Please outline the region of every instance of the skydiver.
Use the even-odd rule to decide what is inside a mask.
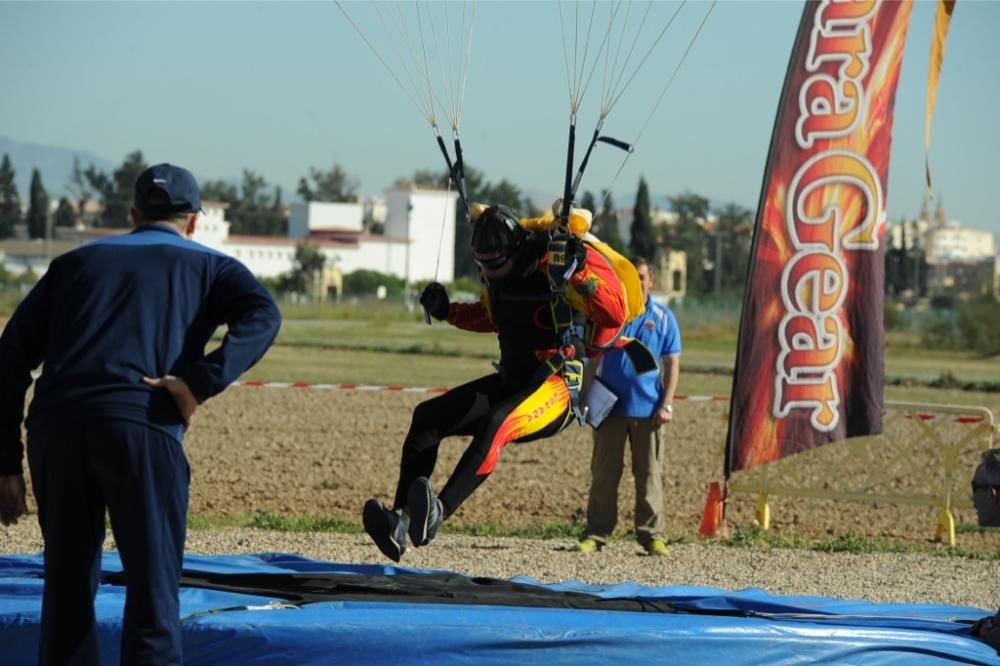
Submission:
[[[571,234],[555,237],[544,231],[527,232],[513,209],[495,204],[474,215],[471,245],[484,287],[477,303],[451,303],[444,286],[434,281],[423,290],[419,300],[432,317],[468,331],[497,333],[501,356],[495,371],[417,405],[402,450],[399,476],[391,508],[372,497],[363,507],[363,526],[383,554],[398,563],[410,543],[422,547],[433,540],[443,521],[454,514],[495,469],[502,449],[511,442],[527,442],[556,435],[579,414],[578,399],[584,356],[599,354],[604,347],[615,345],[628,313],[626,291],[610,263],[600,251]],[[430,484],[441,439],[452,436],[472,436],[471,442],[438,495]]]

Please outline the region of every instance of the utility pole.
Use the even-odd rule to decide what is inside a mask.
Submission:
[[[715,259],[714,282],[714,293],[717,298],[721,296],[722,251],[722,235],[721,220],[717,222],[715,237]]]
[[[45,226],[45,248],[46,270],[51,260],[52,220],[46,209]]]
[[[412,312],[413,308],[410,291],[410,259],[411,237],[412,199],[412,193],[415,189],[411,187],[411,194],[407,204],[405,239],[406,246],[405,249],[404,282],[404,306],[407,312]]]

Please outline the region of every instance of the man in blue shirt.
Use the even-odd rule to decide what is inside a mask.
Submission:
[[[91,242],[57,258],[13,314],[0,338],[0,522],[7,526],[26,513],[21,434],[25,395],[35,368],[42,365],[26,420],[28,460],[45,548],[45,571],[39,656],[39,664],[98,663],[100,654],[93,611],[107,510],[127,581],[121,650],[122,664],[182,664],[178,597],[188,502],[189,469],[181,441],[198,405],[223,390],[263,356],[278,332],[281,317],[269,293],[240,262],[191,241],[202,205],[197,183],[189,171],[164,163],[145,170],[136,181],[131,233]],[[208,354],[205,348],[218,326],[229,329],[219,346]]]
[[[636,258],[633,262],[639,274],[645,301],[645,312],[627,325],[622,334],[639,340],[658,358],[659,372],[636,373],[627,355],[621,350],[607,353],[601,359],[595,376],[619,398],[610,415],[594,432],[591,468],[592,478],[587,514],[587,527],[576,549],[581,552],[594,552],[603,547],[611,537],[616,524],[618,511],[617,492],[623,468],[625,441],[631,443],[632,469],[636,487],[635,528],[638,541],[649,555],[664,555],[667,551],[664,536],[665,520],[663,510],[662,478],[664,459],[664,445],[661,427],[673,420],[673,400],[678,381],[681,338],[676,319],[670,310],[654,302],[649,294],[654,280],[646,259]]]

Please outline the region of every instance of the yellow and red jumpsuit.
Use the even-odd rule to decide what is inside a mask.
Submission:
[[[525,278],[505,281],[502,288],[485,289],[478,303],[450,303],[447,321],[458,328],[476,332],[496,332],[500,348],[500,361],[497,372],[474,380],[417,405],[403,447],[394,510],[406,506],[409,486],[420,476],[431,478],[442,438],[452,436],[472,436],[472,440],[439,495],[446,517],[451,515],[495,469],[502,449],[511,442],[525,442],[549,437],[559,432],[572,418],[570,394],[561,375],[544,373],[544,360],[557,352],[561,343],[554,323],[550,304],[554,296],[547,275],[546,256],[541,257],[537,269]],[[574,310],[586,315],[585,336],[588,356],[597,355],[618,336],[628,314],[625,290],[605,256],[587,245],[587,260],[583,268],[569,278],[564,295]]]

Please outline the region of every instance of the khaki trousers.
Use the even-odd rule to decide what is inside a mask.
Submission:
[[[635,530],[638,542],[644,546],[654,539],[664,540],[665,519],[663,508],[662,482],[664,457],[663,427],[654,427],[651,420],[611,416],[593,434],[593,449],[591,465],[592,478],[587,513],[587,525],[584,536],[605,544],[614,532],[618,514],[618,489],[624,465],[624,450],[626,438],[630,443],[636,499],[635,512]]]

